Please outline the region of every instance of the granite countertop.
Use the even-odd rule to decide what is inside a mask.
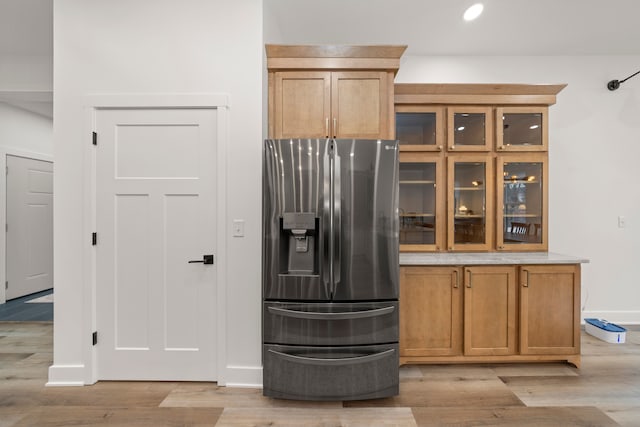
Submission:
[[[531,264],[576,264],[587,263],[590,261],[584,258],[547,252],[513,252],[505,253],[499,252],[467,253],[413,253],[400,253],[400,265],[490,265]]]

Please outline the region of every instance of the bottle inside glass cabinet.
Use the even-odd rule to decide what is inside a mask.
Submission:
[[[482,244],[486,242],[486,191],[487,185],[486,180],[487,174],[485,162],[454,162],[454,207],[453,217],[454,221],[454,244]]]
[[[425,162],[415,163],[401,162],[399,174],[400,189],[399,198],[400,226],[400,245],[432,245],[436,243],[436,163]]]
[[[502,230],[505,244],[531,244],[542,243],[543,229],[543,164],[535,162],[503,162],[503,219]]]

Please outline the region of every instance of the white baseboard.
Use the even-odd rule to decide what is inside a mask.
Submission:
[[[612,323],[632,325],[640,324],[640,311],[584,311],[583,310],[581,320],[583,324],[585,318],[591,318],[604,319]]]
[[[85,365],[53,365],[49,367],[48,383],[47,381],[46,386],[81,386],[85,385]]]
[[[229,387],[254,388],[262,388],[262,367],[232,366],[227,366],[224,374],[218,382],[219,385]]]

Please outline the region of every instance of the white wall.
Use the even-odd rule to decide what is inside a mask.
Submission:
[[[81,261],[88,236],[83,233],[84,186],[83,177],[84,151],[88,141],[82,97],[89,94],[156,93],[226,93],[230,98],[227,156],[227,200],[221,201],[230,226],[233,219],[245,219],[245,238],[233,238],[229,231],[226,251],[228,283],[218,285],[227,287],[226,369],[218,375],[228,384],[261,384],[260,327],[261,209],[262,71],[263,66],[262,21],[262,0],[182,0],[160,0],[152,2],[145,0],[57,0],[54,5],[54,151],[56,159],[54,225],[56,308],[54,312],[54,363],[49,372],[50,384],[86,383],[90,340],[83,333],[83,323],[93,318],[93,307],[86,303]]]
[[[549,229],[550,251],[588,258],[591,263],[583,265],[582,275],[583,317],[600,317],[620,323],[640,323],[640,287],[638,283],[636,263],[640,255],[640,191],[637,186],[640,181],[640,76],[625,82],[617,91],[611,92],[605,87],[608,80],[625,78],[638,70],[640,56],[522,57],[425,57],[407,56],[402,59],[400,70],[396,78],[396,83],[568,83],[567,87],[558,95],[556,105],[550,107],[550,164]],[[618,216],[626,217],[626,228],[618,228]]]
[[[52,160],[53,148],[53,124],[51,119],[16,107],[0,101],[0,172],[6,168],[6,155],[16,155],[45,160]],[[0,173],[0,224],[6,223],[6,177],[5,173]],[[3,231],[0,235],[0,283],[4,283],[6,279],[6,252],[6,235]],[[0,304],[6,301],[5,287],[0,285]]]

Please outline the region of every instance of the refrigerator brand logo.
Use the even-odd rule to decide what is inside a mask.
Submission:
[[[394,146],[387,146],[389,145],[385,146],[385,149],[388,150],[395,150],[396,147]]]

